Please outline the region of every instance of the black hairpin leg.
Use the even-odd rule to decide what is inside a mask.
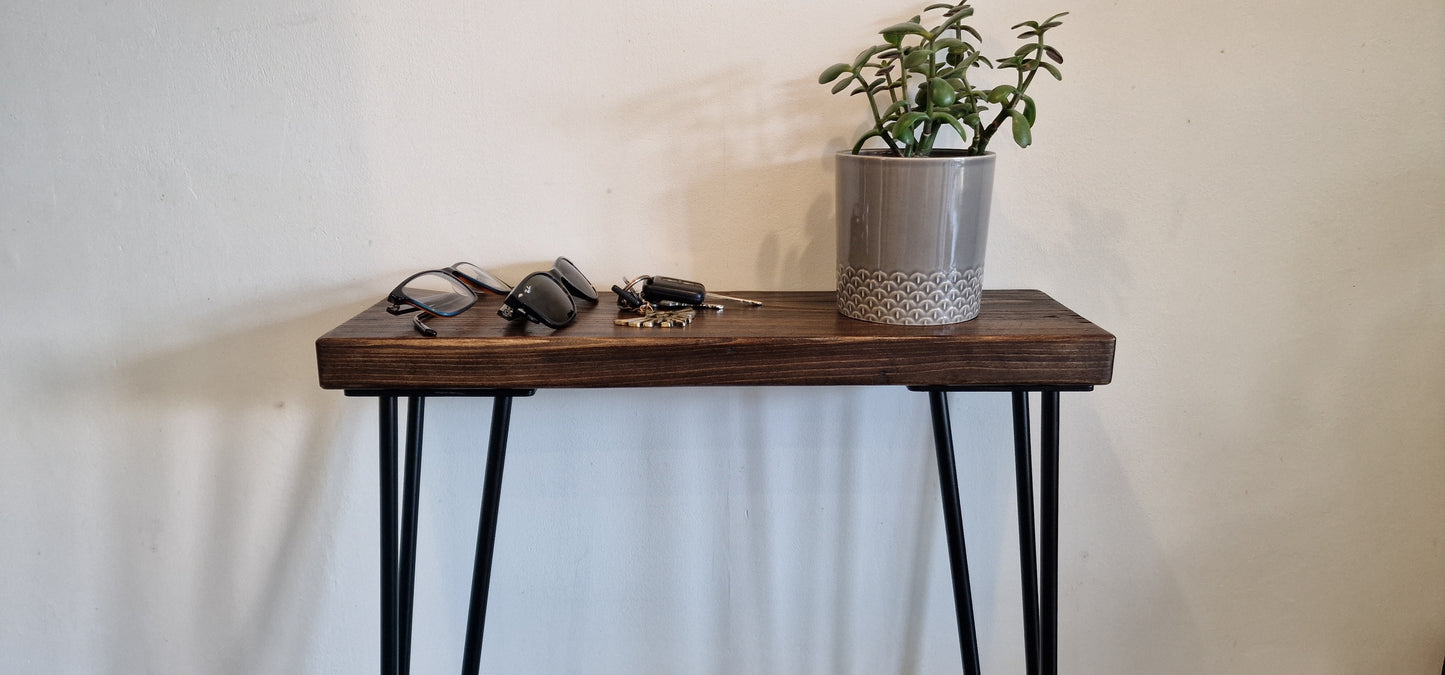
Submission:
[[[409,673],[416,563],[417,528],[423,429],[424,397],[414,396],[408,398],[408,412],[404,468],[399,577],[400,589],[398,631],[400,672],[404,675]]]
[[[398,414],[397,396],[380,396],[380,431],[381,591],[381,670],[386,675],[408,673],[414,585],[424,398],[409,397],[405,453],[405,477],[402,484],[400,529],[398,529],[398,482],[399,460],[397,440]]]
[[[398,464],[397,441],[397,398],[393,396],[379,396],[380,520],[381,533],[380,552],[380,599],[381,611],[380,624],[381,672],[385,675],[396,674],[399,668],[397,565],[398,526],[397,519],[397,474]]]
[[[479,672],[481,651],[498,514],[498,508],[512,401],[512,396],[495,396],[484,482],[483,493],[465,641],[462,671],[464,675],[473,675]]]
[[[929,391],[933,427],[940,481],[959,638],[965,675],[980,675],[979,655],[973,612],[954,450],[946,394],[942,391]]]
[[[1042,576],[1041,625],[1042,632],[1041,659],[1042,672],[1048,675],[1055,675],[1058,670],[1058,599],[1059,455],[1059,390],[1043,390],[1041,394],[1041,516],[1042,538],[1040,543]]]
[[[1026,656],[1026,671],[1028,675],[1039,675],[1039,637],[1040,627],[1038,574],[1033,499],[1031,444],[1028,391],[1013,391],[1012,395],[1013,429],[1015,450],[1021,580]]]

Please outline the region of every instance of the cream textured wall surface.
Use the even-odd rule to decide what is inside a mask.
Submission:
[[[0,346],[0,673],[348,673],[374,670],[377,650],[375,403],[317,389],[312,340],[380,297],[407,272],[467,259],[513,278],[567,254],[605,288],[626,274],[671,273],[721,288],[824,289],[833,287],[832,157],[866,121],[860,100],[830,97],[814,78],[926,4],[873,0],[551,2],[323,0],[35,2],[0,2]],[[1445,27],[1439,0],[1175,3],[978,0],[979,21],[997,51],[1012,51],[1008,24],[1071,10],[1054,42],[1066,55],[1064,82],[1041,81],[1034,148],[1000,150],[986,288],[1040,287],[1120,338],[1114,384],[1063,398],[1061,660],[1067,673],[1438,673],[1445,650]],[[516,403],[483,667],[491,673],[949,673],[960,672],[925,398],[900,389],[552,391]],[[487,421],[487,401],[437,400],[429,407],[413,672],[455,672],[459,662]],[[984,668],[989,673],[1023,672],[1006,396],[953,397]]]

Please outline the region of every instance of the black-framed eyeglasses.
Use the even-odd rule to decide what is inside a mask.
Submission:
[[[393,289],[387,299],[393,304],[386,310],[395,316],[420,311],[413,319],[413,328],[430,338],[438,333],[423,322],[426,318],[455,316],[467,310],[477,302],[477,290],[506,295],[512,287],[494,275],[471,263],[459,262],[445,268],[420,272],[410,276]]]
[[[556,329],[560,329],[571,323],[576,317],[576,307],[574,297],[593,303],[598,302],[598,295],[591,283],[571,261],[564,257],[558,257],[550,271],[532,273],[516,285],[503,300],[503,305],[498,311],[498,315],[510,321],[524,319]]]

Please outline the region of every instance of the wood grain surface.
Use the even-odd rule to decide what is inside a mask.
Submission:
[[[985,290],[979,318],[948,326],[901,326],[874,324],[838,315],[833,292],[726,292],[763,301],[763,308],[728,303],[721,313],[701,309],[693,323],[681,328],[633,328],[614,325],[612,320],[636,315],[619,311],[608,292],[596,306],[580,302],[577,322],[559,331],[525,321],[509,323],[495,315],[501,297],[488,294],[463,315],[427,321],[440,335],[428,339],[413,330],[410,316],[392,316],[381,302],[319,338],[316,343],[321,387],[329,389],[364,390],[409,389],[499,389],[752,385],[1069,386],[1108,384],[1112,375],[1115,337],[1037,290]]]

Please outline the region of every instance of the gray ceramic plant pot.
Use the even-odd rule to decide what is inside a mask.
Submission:
[[[887,324],[934,325],[957,323],[976,318],[980,308],[982,279],[995,160],[993,152],[974,157],[939,153],[927,158],[899,158],[878,150],[855,155],[845,151],[837,155],[836,174],[837,259],[838,263],[837,300],[840,313],[851,318]]]

